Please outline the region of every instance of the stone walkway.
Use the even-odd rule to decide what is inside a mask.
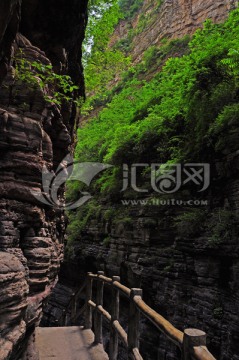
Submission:
[[[39,356],[40,360],[104,360],[108,360],[108,355],[103,351],[103,346],[99,344],[95,345],[94,342],[94,333],[90,330],[85,330],[81,327],[74,326],[70,327],[65,327],[37,328],[36,333],[36,345],[39,352]]]

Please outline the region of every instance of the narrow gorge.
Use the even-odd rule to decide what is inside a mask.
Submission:
[[[35,327],[59,327],[64,316],[70,316],[68,305],[72,297],[84,284],[87,272],[103,271],[109,277],[120,276],[121,282],[130,288],[142,288],[144,301],[178,329],[196,328],[207,332],[207,347],[217,360],[239,360],[239,319],[239,126],[239,19],[238,0],[201,1],[197,0],[113,0],[107,1],[67,0],[0,0],[0,142],[1,150],[0,169],[0,264],[0,360],[39,360],[35,342]],[[145,318],[140,319],[140,352],[144,360],[174,360],[182,358],[179,350]],[[51,189],[48,184],[62,169],[65,181],[73,169],[67,170],[68,154],[74,154],[76,165],[98,166],[99,171],[85,170],[89,177],[71,178],[65,185],[56,183],[59,203],[54,203],[54,195],[41,202],[41,195]],[[123,328],[128,329],[128,303],[122,297],[120,314]],[[104,347],[109,351],[109,326],[103,323]],[[127,353],[120,344],[118,360],[128,360]],[[111,301],[109,291],[104,304],[109,310]],[[78,309],[84,304],[86,293],[79,298]],[[76,325],[84,325],[84,319],[81,315]]]

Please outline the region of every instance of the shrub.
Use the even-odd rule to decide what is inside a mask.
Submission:
[[[157,221],[155,219],[149,218],[145,218],[143,222],[143,227],[149,229],[155,229],[157,225]]]
[[[195,208],[194,208],[176,217],[175,221],[176,223],[176,227],[179,235],[183,237],[188,237],[193,236],[201,232],[202,228],[207,216],[207,212],[203,210]]]
[[[234,232],[235,226],[234,226],[237,221],[236,218],[235,214],[230,210],[223,210],[219,209],[215,211],[214,212],[211,217],[208,221],[207,223],[208,233],[209,234],[208,239],[208,245],[211,247],[216,248],[222,244],[224,242],[230,241],[232,239]]]
[[[135,15],[142,5],[144,0],[119,0],[119,5],[123,15],[125,19],[130,19]]]
[[[54,103],[60,105],[65,101],[72,101],[78,106],[82,106],[82,98],[74,99],[79,89],[79,87],[75,85],[71,79],[69,75],[60,75],[54,72],[51,64],[42,64],[41,62],[35,61],[31,62],[25,58],[23,52],[20,52],[15,59],[16,73],[16,80],[19,80],[25,83],[32,89],[39,87],[42,89],[45,95],[44,97],[47,102]]]
[[[102,243],[104,245],[102,246],[109,247],[110,245],[111,239],[109,236],[105,238]]]

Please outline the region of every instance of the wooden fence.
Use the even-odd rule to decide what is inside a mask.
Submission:
[[[85,329],[92,329],[94,323],[95,343],[103,343],[102,328],[103,318],[110,323],[110,335],[109,360],[117,360],[119,338],[128,351],[128,359],[133,360],[143,360],[139,350],[140,326],[140,316],[144,316],[162,333],[181,350],[182,360],[216,360],[214,356],[209,352],[206,346],[206,333],[197,329],[187,329],[183,332],[175,328],[172,324],[151,308],[142,300],[142,290],[135,288],[130,289],[120,283],[120,277],[114,276],[111,278],[104,276],[104,272],[99,271],[98,274],[88,273],[85,286],[71,299],[69,306],[72,322],[84,312],[85,314]],[[124,330],[119,321],[120,299],[120,294],[123,294],[129,301],[129,314],[128,333]],[[103,305],[104,289],[104,285],[110,286],[112,294],[111,304],[111,314],[104,309]],[[78,313],[76,312],[79,296],[86,285],[86,294],[85,305]],[[92,293],[93,287],[93,282],[96,282],[96,302],[93,301]],[[64,322],[67,323],[67,310],[64,317]]]

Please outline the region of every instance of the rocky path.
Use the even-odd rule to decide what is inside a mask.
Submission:
[[[91,330],[85,330],[81,327],[74,326],[72,327],[61,327],[41,328],[37,328],[36,335],[36,342],[37,348],[39,352],[39,360],[48,360],[52,359],[63,360],[108,360],[108,356],[104,351],[102,345],[98,344],[94,346],[94,335]]]

